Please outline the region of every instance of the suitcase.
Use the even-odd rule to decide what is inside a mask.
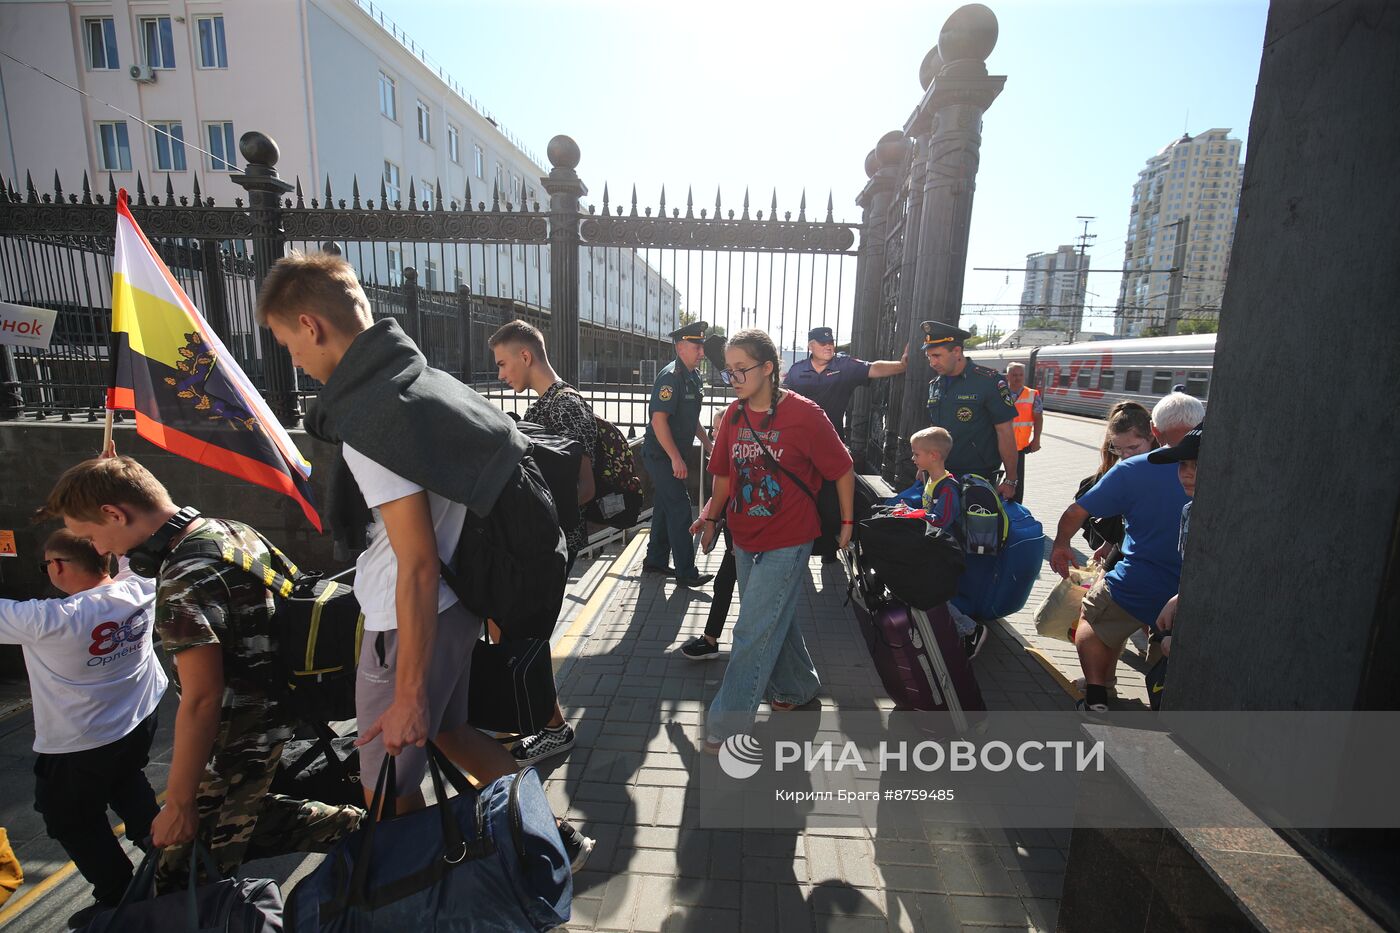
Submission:
[[[997,555],[967,554],[963,574],[959,581],[958,594],[952,601],[961,611],[978,620],[987,620],[1007,617],[1026,606],[1045,559],[1045,538],[1041,523],[1022,505],[1009,501],[1004,503],[1009,522],[1008,537]]]
[[[844,554],[850,579],[848,598],[885,691],[899,708],[950,713],[956,730],[963,733],[968,727],[967,711],[985,711],[987,707],[946,605],[927,612],[913,609],[889,597],[877,580],[862,565],[856,542]]]

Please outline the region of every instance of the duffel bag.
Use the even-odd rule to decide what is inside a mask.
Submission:
[[[930,610],[948,601],[958,591],[958,580],[964,566],[963,550],[952,535],[919,517],[900,517],[878,508],[870,517],[857,523],[857,533],[864,562],[897,599],[915,609]]]
[[[154,893],[155,874],[162,850],[154,849],[142,860],[117,908],[97,913],[84,929],[89,933],[202,933],[215,930],[230,933],[281,933],[283,926],[283,901],[276,882],[270,879],[243,880],[221,879],[198,885],[196,879],[196,863],[202,860],[207,878],[220,879],[221,875],[208,850],[197,840],[191,848],[188,886],[185,891],[158,896]]]
[[[317,735],[314,740],[287,741],[268,793],[342,806],[364,806],[364,799],[360,777],[359,752],[354,745],[357,733],[339,737],[324,723],[315,723],[311,725]]]
[[[483,625],[483,638],[477,642],[472,653],[469,682],[468,723],[480,729],[522,735],[532,735],[544,728],[553,715],[557,697],[549,642],[544,639],[505,638],[499,643],[490,643]]]
[[[464,933],[468,931],[550,930],[570,919],[572,893],[570,865],[539,778],[533,769],[503,776],[477,791],[432,742],[427,742],[428,765],[437,804],[394,817],[395,759],[388,756],[380,770],[370,811],[360,828],[337,844],[320,865],[294,888],[286,912],[288,931],[343,933]],[[449,784],[457,793],[449,798],[446,788]]]

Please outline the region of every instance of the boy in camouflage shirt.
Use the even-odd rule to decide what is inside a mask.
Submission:
[[[173,537],[157,578],[155,626],[166,652],[172,656],[180,695],[166,801],[152,825],[152,843],[163,850],[156,883],[163,890],[178,887],[187,871],[190,845],[196,838],[211,851],[221,872],[229,875],[246,859],[302,851],[323,851],[358,826],[364,811],[267,794],[282,750],[293,730],[278,697],[277,638],[272,623],[274,605],[270,592],[251,576],[210,557],[180,556],[200,540],[239,548],[262,560],[268,557],[267,549],[254,529],[235,521],[198,517]],[[45,511],[62,518],[71,532],[90,539],[100,553],[125,554],[142,546],[179,512],[161,483],[133,459],[115,456],[85,461],[64,473],[51,493]]]

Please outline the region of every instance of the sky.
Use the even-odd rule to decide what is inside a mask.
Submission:
[[[780,210],[793,210],[805,188],[810,214],[823,211],[830,191],[838,220],[860,221],[855,198],[865,182],[864,158],[882,134],[902,126],[921,97],[918,67],[957,2],[721,0],[698,4],[609,0],[469,0],[383,0],[381,9],[542,159],[549,138],[561,132],[575,138],[583,155],[578,170],[596,203],[607,181],[615,204],[636,184],[641,205],[655,204],[663,183],[671,207],[693,186],[697,206],[713,206],[716,187],[736,209],[747,186],[755,207],[766,207],[776,188]],[[1224,126],[1247,143],[1268,0],[991,0],[1000,28],[988,71],[1008,78],[1003,92],[985,115],[964,297],[964,322],[1015,327],[1015,307],[983,308],[1020,301],[1022,273],[974,271],[974,267],[1024,267],[1026,255],[1074,242],[1083,228],[1076,216],[1093,216],[1092,269],[1120,268],[1132,188],[1147,159],[1178,136]],[[1090,275],[1088,304],[1113,306],[1118,296],[1118,274]],[[1111,332],[1111,320],[1090,310],[1085,328]]]

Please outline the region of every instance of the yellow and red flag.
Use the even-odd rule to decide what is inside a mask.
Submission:
[[[107,398],[107,408],[134,411],[138,434],[162,449],[294,498],[317,531],[322,528],[309,485],[311,466],[150,244],[129,211],[125,190],[118,193],[112,310],[112,376]]]

